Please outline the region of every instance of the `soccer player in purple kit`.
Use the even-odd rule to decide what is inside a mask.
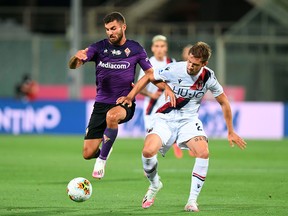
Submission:
[[[136,72],[135,70],[137,63],[147,73],[154,73],[146,53],[143,47],[138,43],[132,40],[128,40],[125,35],[126,25],[124,16],[118,12],[112,12],[103,19],[106,32],[108,38],[92,44],[87,48],[83,50],[79,50],[69,61],[69,67],[72,69],[78,68],[86,62],[91,61],[95,62],[96,72],[96,83],[97,93],[94,106],[86,132],[83,150],[83,158],[88,159],[97,158],[95,164],[92,175],[95,178],[100,179],[104,177],[107,156],[117,136],[118,130],[118,124],[129,121],[133,116],[135,109],[135,102],[131,107],[120,105],[116,105],[117,98],[127,95],[132,88]],[[173,92],[168,85],[162,82],[156,85],[165,90],[166,95],[175,105],[175,97]],[[100,145],[102,141],[102,146],[100,151]]]

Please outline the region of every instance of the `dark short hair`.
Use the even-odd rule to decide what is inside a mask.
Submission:
[[[201,61],[204,62],[208,61],[211,56],[212,52],[212,51],[209,45],[204,42],[200,42],[202,41],[198,42],[191,47],[188,54],[192,54],[193,56],[197,58],[201,58]]]
[[[126,22],[124,16],[119,12],[114,12],[107,14],[104,18],[103,20],[104,24],[107,24],[116,20],[118,22],[125,24]]]

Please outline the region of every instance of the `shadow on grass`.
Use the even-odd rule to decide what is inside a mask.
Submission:
[[[65,213],[71,214],[71,213],[76,211],[78,212],[81,210],[79,209],[72,208],[54,207],[0,207],[0,215],[5,215],[10,216],[15,215],[19,216],[18,215],[40,216],[39,215],[43,216],[50,215],[57,215]]]
[[[109,215],[115,215],[119,216],[123,215],[176,215],[181,212],[173,211],[166,211],[161,209],[150,211],[146,209],[143,209],[140,207],[135,208],[135,206],[128,208],[126,205],[125,207],[112,210],[100,208],[94,208],[96,209],[89,208],[83,209],[79,209],[68,207],[62,208],[64,207],[0,207],[0,215],[14,216],[22,216],[27,215],[32,216],[36,216],[67,215],[76,215],[87,216],[104,215],[102,216]]]
[[[100,216],[110,215],[114,216],[141,215],[186,215],[190,213],[184,211],[182,205],[173,205],[172,203],[160,204],[162,205],[156,204],[149,209],[142,209],[141,206],[135,205],[115,206],[115,204],[111,203],[111,206],[107,207],[98,206],[81,208],[73,207],[31,207],[0,207],[0,215],[15,216],[22,216],[26,215],[31,216],[36,216],[67,215],[71,216],[75,215],[88,216],[95,216],[102,215]],[[267,215],[286,215],[284,206],[274,205],[268,206],[264,206],[260,204],[221,204],[205,205],[205,204],[200,206],[200,210],[199,215],[227,216],[250,215],[258,216]],[[275,212],[275,208],[279,210]]]

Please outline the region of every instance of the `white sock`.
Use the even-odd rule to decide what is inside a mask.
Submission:
[[[191,183],[190,195],[188,200],[194,202],[196,202],[202,188],[205,181],[208,169],[209,161],[209,159],[196,158],[192,174]]]
[[[150,158],[147,158],[142,155],[142,159],[143,167],[145,173],[152,187],[157,188],[159,185],[159,176],[157,172],[157,166],[158,164],[157,155],[154,156]]]

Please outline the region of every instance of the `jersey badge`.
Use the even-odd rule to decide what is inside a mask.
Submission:
[[[127,57],[128,57],[131,52],[129,48],[126,48],[124,51]]]
[[[106,142],[110,141],[110,138],[108,137],[104,134],[103,138],[104,138],[103,142],[105,145]]]
[[[200,91],[202,90],[204,86],[204,82],[201,80],[197,83],[196,84],[196,89]]]
[[[183,80],[182,79],[178,79],[178,83],[180,84]]]

